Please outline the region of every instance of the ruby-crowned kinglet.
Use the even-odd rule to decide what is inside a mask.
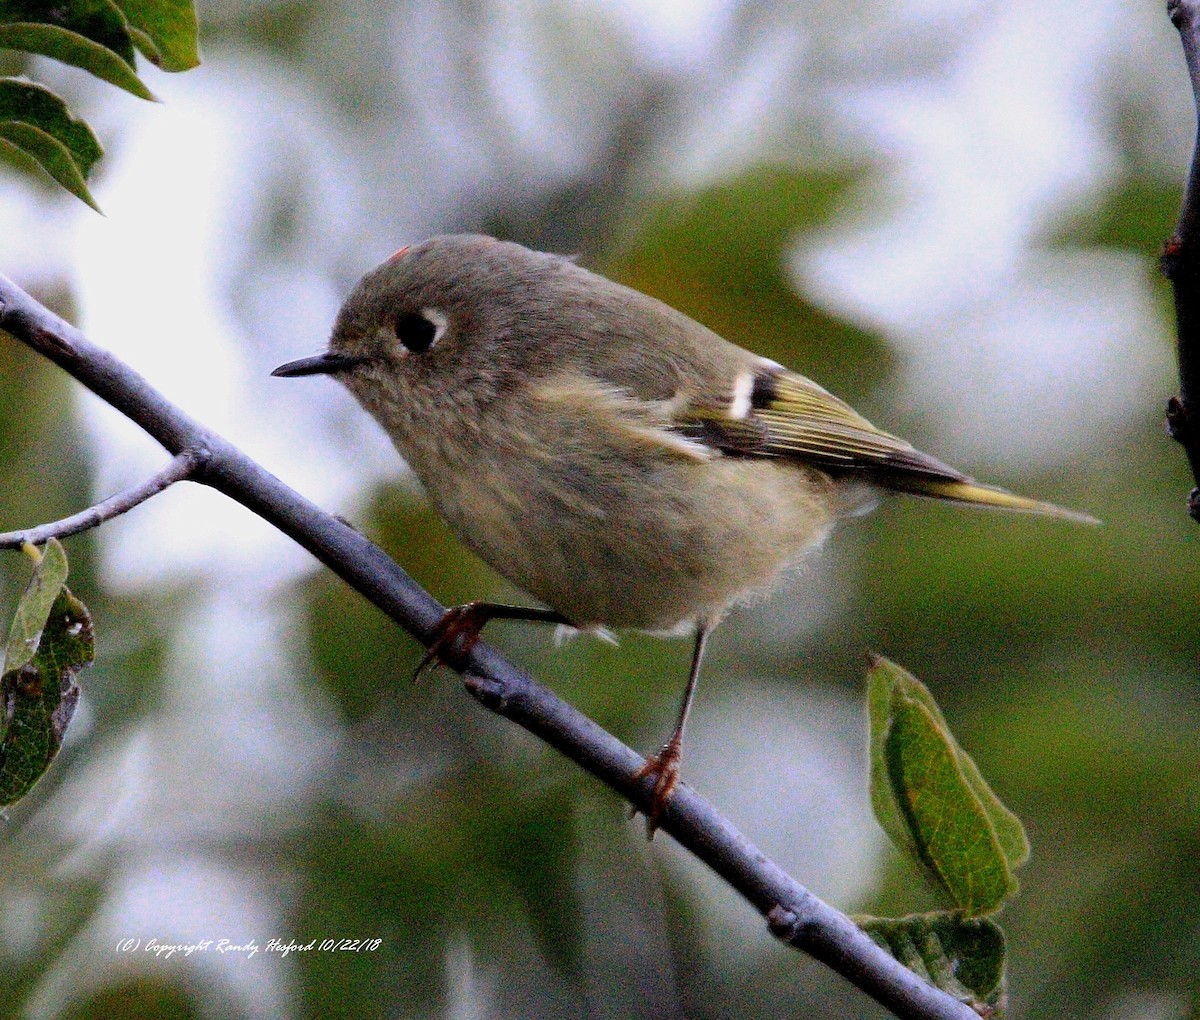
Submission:
[[[684,727],[708,634],[734,602],[771,587],[789,564],[823,540],[838,519],[862,512],[880,489],[1082,520],[1091,518],[981,484],[871,424],[816,383],[736,346],[661,302],[581,268],[571,260],[479,235],[439,236],[400,251],[362,278],[339,313],[327,353],[280,366],[274,375],[334,374],[381,424],[459,537],[501,574],[549,606],[549,611],[476,604],[447,613],[433,657],[465,652],[487,619],[499,616],[567,623],[575,627],[695,632],[692,668],[676,728],[661,753],[648,759],[642,774],[656,777],[651,826],[677,783]]]

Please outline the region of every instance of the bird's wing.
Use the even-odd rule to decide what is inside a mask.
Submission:
[[[744,374],[735,379],[727,398],[696,400],[679,409],[676,425],[685,436],[733,455],[778,457],[803,461],[836,472],[861,473],[886,486],[891,479],[909,476],[956,482],[966,481],[965,475],[899,438],[877,428],[841,400],[809,380],[765,360],[757,366],[743,369]]]
[[[762,361],[738,375],[727,398],[689,403],[678,411],[676,422],[684,436],[732,455],[777,457],[810,463],[841,477],[857,475],[881,487],[963,504],[1029,512],[1094,524],[1098,522],[1090,516],[980,483],[895,436],[878,429],[845,403],[814,383],[771,362]]]
[[[533,388],[535,398],[555,407],[557,421],[583,421],[629,451],[635,448],[701,463],[720,455],[774,458],[808,463],[839,477],[857,477],[883,488],[959,503],[1044,514],[1094,524],[1095,518],[980,483],[897,437],[878,429],[844,402],[806,378],[762,358],[741,365],[729,382],[714,388],[712,375],[705,378],[702,391],[694,378],[681,377],[673,396],[648,399],[614,383],[576,372],[555,375]]]
[[[649,400],[635,396],[625,389],[578,370],[564,370],[530,384],[529,392],[541,420],[556,423],[557,436],[553,437],[561,442],[573,439],[572,430],[579,429],[587,434],[584,444],[602,450],[607,443],[635,454],[640,451],[698,462],[705,462],[720,454],[717,448],[689,436],[678,427],[673,413],[675,405],[672,401]]]

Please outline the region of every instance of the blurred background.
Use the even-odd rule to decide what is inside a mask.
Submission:
[[[562,253],[672,303],[733,340],[811,375],[877,422],[980,478],[1099,516],[1102,529],[896,499],[843,529],[771,599],[733,613],[710,645],[684,775],[799,881],[847,912],[900,913],[935,905],[871,820],[865,786],[864,659],[878,650],[922,677],[1002,798],[1025,820],[1035,850],[1007,911],[1012,1017],[1169,1020],[1200,1015],[1199,531],[1183,510],[1190,483],[1182,451],[1163,436],[1164,399],[1175,391],[1170,299],[1155,259],[1175,217],[1195,119],[1177,37],[1159,1],[879,0],[870,3],[588,0],[360,3],[213,0],[199,5],[205,64],[179,77],[145,72],[164,104],[149,105],[46,60],[27,65],[93,123],[108,149],[94,192],[106,216],[11,171],[0,172],[0,267],[296,488],[369,534],[442,601],[521,598],[452,539],[374,424],[332,381],[269,379],[275,364],[322,350],[335,311],[356,277],[402,245],[442,231],[477,230]],[[73,587],[95,614],[99,653],[67,743],[51,774],[0,825],[0,1015],[19,1017],[695,1017],[882,1017],[884,1011],[824,968],[774,943],[753,911],[663,835],[650,845],[614,795],[536,741],[480,709],[445,671],[412,686],[418,646],[259,519],[197,486],[184,485],[69,545]],[[167,458],[135,428],[20,345],[0,343],[0,530],[55,519],[145,477]],[[655,749],[672,725],[690,644],[626,634],[617,648],[584,637],[556,649],[545,630],[498,624],[488,637],[548,685],[637,749]],[[118,953],[122,939],[257,941],[261,952]],[[383,940],[370,953],[266,953],[266,942],[346,937]],[[6,619],[28,574],[24,557],[0,556],[0,606]]]

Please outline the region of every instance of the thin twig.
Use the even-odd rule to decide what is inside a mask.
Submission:
[[[174,484],[193,475],[208,457],[208,450],[188,448],[178,454],[161,470],[146,480],[80,512],[59,520],[23,530],[0,533],[0,549],[18,548],[27,543],[35,546],[43,544],[52,538],[62,539],[96,527],[130,510]]]
[[[1193,518],[1200,522],[1200,404],[1200,304],[1200,3],[1195,0],[1168,0],[1168,14],[1179,32],[1197,111],[1197,137],[1180,215],[1175,231],[1165,244],[1161,260],[1162,270],[1171,282],[1175,300],[1180,393],[1168,402],[1167,423],[1169,434],[1185,448],[1196,484],[1188,497],[1187,508]]]
[[[428,647],[445,610],[377,546],[279,481],[238,449],[170,403],[140,376],[0,275],[0,328],[44,355],[143,428],[173,455],[188,449],[206,449],[210,455],[191,477],[222,492],[286,533]],[[848,917],[818,899],[760,852],[689,785],[680,784],[661,816],[659,827],[721,876],[767,918],[771,933],[826,964],[904,1020],[979,1020],[975,1011],[926,982],[875,944]],[[486,707],[525,728],[595,775],[645,813],[650,807],[653,779],[634,779],[645,759],[481,642],[467,656],[465,683],[468,691]]]

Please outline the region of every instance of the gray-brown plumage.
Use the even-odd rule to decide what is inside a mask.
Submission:
[[[770,587],[789,564],[823,540],[837,519],[863,511],[880,488],[960,502],[1084,519],[1081,515],[983,485],[875,427],[813,382],[730,343],[663,303],[583,269],[570,260],[477,235],[438,236],[398,253],[360,280],[339,314],[327,354],[280,367],[278,375],[333,372],[386,430],[456,534],[496,570],[577,626],[669,631],[694,626],[698,635],[689,692],[671,745],[646,768],[657,777],[656,808],[661,809],[678,773],[678,745],[706,634],[737,599]]]

